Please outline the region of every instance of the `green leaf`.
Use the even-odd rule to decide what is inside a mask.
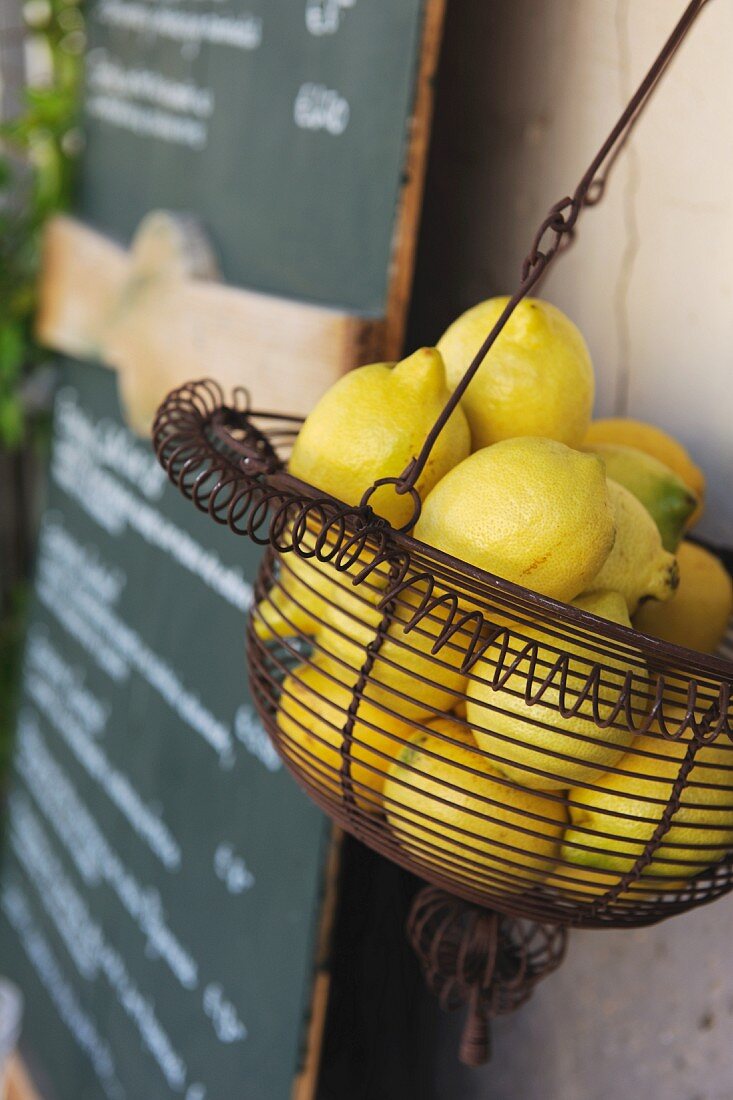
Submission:
[[[20,445],[24,437],[24,422],[23,407],[17,392],[0,398],[0,440],[8,449],[13,449]]]
[[[5,382],[19,378],[26,353],[26,347],[23,329],[20,325],[16,324],[7,324],[0,329],[0,381]]]
[[[55,213],[68,208],[72,196],[76,164],[75,145],[68,137],[78,124],[78,107],[83,65],[78,50],[83,41],[84,17],[82,5],[74,0],[48,0],[48,19],[31,33],[50,62],[45,82],[26,89],[23,107],[16,118],[0,124],[0,446],[14,447],[23,441],[26,428],[19,392],[20,380],[32,373],[44,356],[34,338],[41,237],[45,221]],[[34,439],[39,436],[39,419],[34,417],[30,425]]]

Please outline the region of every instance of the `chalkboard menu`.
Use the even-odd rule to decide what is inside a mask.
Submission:
[[[23,1054],[43,1096],[53,1100],[286,1100],[302,1063],[314,982],[314,944],[320,938],[330,829],[280,765],[248,698],[243,635],[259,553],[200,514],[166,482],[149,445],[125,425],[112,355],[103,363],[66,360],[55,408],[48,506],[42,525],[26,653],[0,890],[0,969],[20,985],[27,1001]],[[158,208],[192,216],[207,236],[226,282],[259,300],[262,293],[389,321],[396,215],[405,170],[418,177],[408,140],[420,51],[438,0],[90,0],[85,106],[86,141],[77,214],[86,226],[127,246],[144,218]],[[154,332],[158,297],[151,296],[141,325],[128,343],[149,372],[177,324],[174,309]],[[49,281],[74,324],[103,281],[92,265],[74,285],[62,270]],[[151,272],[135,265],[118,298],[105,300],[106,323],[117,323]],[[194,336],[197,375],[216,375],[216,363]],[[75,338],[53,345],[74,353],[90,344]],[[315,1071],[310,1064],[301,1095],[311,1098]],[[230,321],[226,307],[207,332]]]
[[[90,43],[87,84],[87,155],[83,177],[83,206],[89,222],[128,241],[144,215],[154,207],[195,210],[205,225],[227,280],[249,288],[377,316],[384,314],[393,230],[414,87],[423,0],[215,0],[181,3],[176,0],[94,0],[89,7]]]
[[[168,484],[146,445],[132,437],[119,420],[114,376],[91,365],[68,366],[57,398],[50,497],[39,546],[35,605],[28,639],[2,892],[2,968],[20,984],[27,999],[26,1033],[31,1067],[49,1078],[48,1096],[71,1100],[180,1097],[196,1100],[245,1096],[267,1100],[288,1096],[298,1061],[302,1017],[307,1009],[326,834],[325,822],[284,772],[248,701],[244,660],[244,616],[253,594],[254,550],[196,514]]]

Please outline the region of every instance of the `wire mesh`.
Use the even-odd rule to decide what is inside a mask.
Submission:
[[[730,890],[733,841],[733,745],[730,727],[731,662],[671,645],[487,574],[392,529],[366,506],[350,507],[287,475],[285,465],[298,420],[248,412],[243,394],[229,407],[217,387],[207,381],[175,390],[158,413],[154,436],[158,456],[179,488],[214,519],[266,546],[248,626],[249,670],[252,694],[266,729],[295,778],[331,817],[359,839],[420,876],[468,901],[535,921],[587,927],[644,925],[689,909]]]

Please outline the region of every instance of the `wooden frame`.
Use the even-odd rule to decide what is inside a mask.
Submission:
[[[0,1084],[0,1090],[4,1089],[4,1092],[0,1091],[0,1095],[6,1100],[42,1100],[39,1094],[35,1089],[22,1061],[18,1055],[13,1055],[9,1060],[3,1080]]]

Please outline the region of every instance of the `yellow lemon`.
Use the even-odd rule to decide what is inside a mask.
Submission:
[[[329,607],[335,605],[341,607],[354,606],[357,610],[364,601],[376,602],[379,591],[387,583],[388,567],[378,566],[357,586],[351,582],[373,558],[372,550],[365,546],[356,562],[343,571],[330,561],[322,561],[314,557],[303,558],[293,551],[278,555],[275,579],[269,590],[256,606],[252,618],[254,632],[262,641],[270,641],[277,637],[311,636],[318,630]],[[304,545],[310,550],[315,544],[315,531],[304,538]]]
[[[508,783],[485,761],[465,727],[447,717],[431,723],[427,729],[416,732],[391,766],[384,788],[384,804],[389,824],[401,845],[421,861],[477,887],[513,892],[527,888],[550,872],[559,850],[559,842],[567,819],[562,800],[540,792],[519,789]]]
[[[621,649],[618,656],[600,656],[584,646],[581,638],[554,637],[539,625],[522,629],[523,637],[513,636],[511,652],[503,659],[504,668],[518,663],[501,687],[492,687],[500,651],[501,637],[474,666],[468,688],[467,719],[478,745],[493,757],[495,768],[527,788],[562,789],[581,781],[597,782],[605,771],[620,759],[633,738],[621,717],[606,729],[600,729],[594,719],[593,695],[582,700],[581,696],[595,662],[603,666],[598,693],[601,717],[609,715],[619,698],[628,668],[633,667],[636,657]],[[574,600],[577,607],[626,626],[630,626],[625,600],[619,593],[605,592]],[[567,709],[579,702],[577,713],[565,717],[559,710],[563,669],[558,666],[562,654],[568,655],[564,702]],[[533,696],[554,667],[553,677],[541,697],[528,703],[526,696],[527,677],[533,668]],[[646,709],[640,698],[634,702],[638,711]],[[531,649],[518,660],[527,643]]]
[[[416,720],[453,710],[463,696],[467,677],[459,671],[466,649],[455,643],[443,646],[436,656],[431,650],[445,624],[445,611],[441,608],[424,617],[407,634],[404,628],[411,620],[418,605],[419,594],[408,589],[401,594],[393,610],[393,617],[378,651],[369,676],[368,695],[402,717]],[[315,635],[314,644],[320,660],[338,663],[341,677],[351,673],[350,681],[355,682],[366,657],[367,647],[374,642],[385,612],[363,602],[359,607],[352,603],[338,607],[331,605],[324,611],[324,622]]]
[[[658,638],[702,652],[714,653],[722,641],[733,609],[733,589],[730,576],[720,560],[702,547],[690,542],[683,542],[677,553],[679,572],[679,586],[670,600],[665,604],[647,603],[640,608],[635,618],[635,624],[639,630]]]
[[[460,698],[456,704],[453,709],[456,717],[465,720],[467,712],[467,706],[465,698]]]
[[[663,600],[670,598],[678,583],[679,573],[675,557],[663,548],[659,530],[647,510],[630,491],[609,478],[608,488],[613,508],[616,536],[614,545],[604,563],[588,588],[589,591],[610,589],[622,593],[626,600],[629,611],[632,615],[643,598]]]
[[[316,662],[299,666],[284,679],[277,715],[282,749],[316,787],[329,793],[343,795],[345,781],[342,774],[344,736],[343,731],[352,697],[352,688],[337,678],[333,668],[325,668]],[[363,699],[359,705],[353,729],[350,772],[356,804],[369,813],[381,810],[381,795],[389,764],[414,732],[414,727]]]
[[[549,439],[525,437],[503,441],[474,453],[444,476],[425,501],[414,537],[488,572],[562,600],[572,599],[586,588],[611,551],[615,535],[614,520],[602,462],[596,455],[584,454]]]
[[[635,448],[616,444],[592,443],[583,448],[598,454],[604,461],[608,477],[622,485],[633,494],[647,510],[658,527],[664,548],[672,553],[676,550],[698,502],[696,496],[676,473],[652,456]]]
[[[556,869],[546,880],[546,885],[554,887],[570,898],[589,902],[605,894],[618,883],[620,877],[619,873],[608,872],[589,867],[559,863]],[[678,890],[684,886],[684,880],[661,879],[654,876],[643,876],[619,894],[613,903],[628,908],[627,902],[638,903],[652,902],[661,893]]]
[[[606,418],[594,421],[590,424],[586,437],[587,444],[604,443],[619,444],[636,448],[654,457],[675,472],[691,490],[698,500],[698,505],[689,522],[693,524],[699,519],[703,509],[706,483],[703,472],[693,461],[686,449],[674,438],[654,425],[630,418]]]
[[[358,505],[365,491],[379,478],[399,476],[419,451],[427,435],[449,397],[444,364],[440,353],[435,348],[423,348],[398,364],[375,363],[351,371],[338,380],[319,401],[299,431],[289,462],[291,474],[351,505]],[[423,496],[440,478],[470,452],[470,431],[461,408],[456,409],[441,433],[415,488]],[[373,510],[397,528],[408,522],[414,505],[410,495],[398,495],[390,485],[377,490],[369,500]]]
[[[656,735],[640,735],[634,739],[629,751],[617,764],[617,770],[594,782],[597,789],[571,789],[568,796],[571,822],[563,842],[562,857],[577,864],[622,874],[631,869],[658,827],[689,744],[689,732],[678,741],[663,738],[657,728]],[[698,751],[669,830],[663,838],[644,874],[662,879],[689,878],[720,860],[733,845],[733,744],[723,736],[710,745],[704,745]],[[672,720],[681,720],[682,714],[678,711]]]
[[[587,346],[576,326],[556,307],[537,299],[526,299],[518,305],[479,369],[462,400],[471,429],[474,450],[514,436],[539,436],[558,440],[571,446],[579,446],[589,425],[594,396],[593,368]],[[444,358],[450,387],[455,388],[509,301],[508,297],[497,297],[481,303],[461,315],[447,330],[437,344]]]
[[[417,453],[449,396],[442,359],[436,350],[424,348],[397,365],[379,363],[349,372],[330,389],[307,418],[294,445],[288,468],[294,475],[349,504],[358,505],[366,489],[381,477],[398,476]],[[315,633],[326,606],[347,601],[352,579],[371,558],[367,548],[346,574],[314,557],[303,559],[292,553],[280,556],[279,580],[259,604],[253,617],[255,631],[261,639]],[[460,409],[453,414],[438,439],[416,488],[423,495],[446,471],[470,452],[470,435],[464,415]],[[378,489],[369,500],[374,510],[398,527],[407,522],[414,506],[410,496],[399,496],[391,487]],[[313,550],[319,533],[315,519],[310,521],[304,540],[306,547]],[[377,586],[387,582],[372,573],[370,583]]]

